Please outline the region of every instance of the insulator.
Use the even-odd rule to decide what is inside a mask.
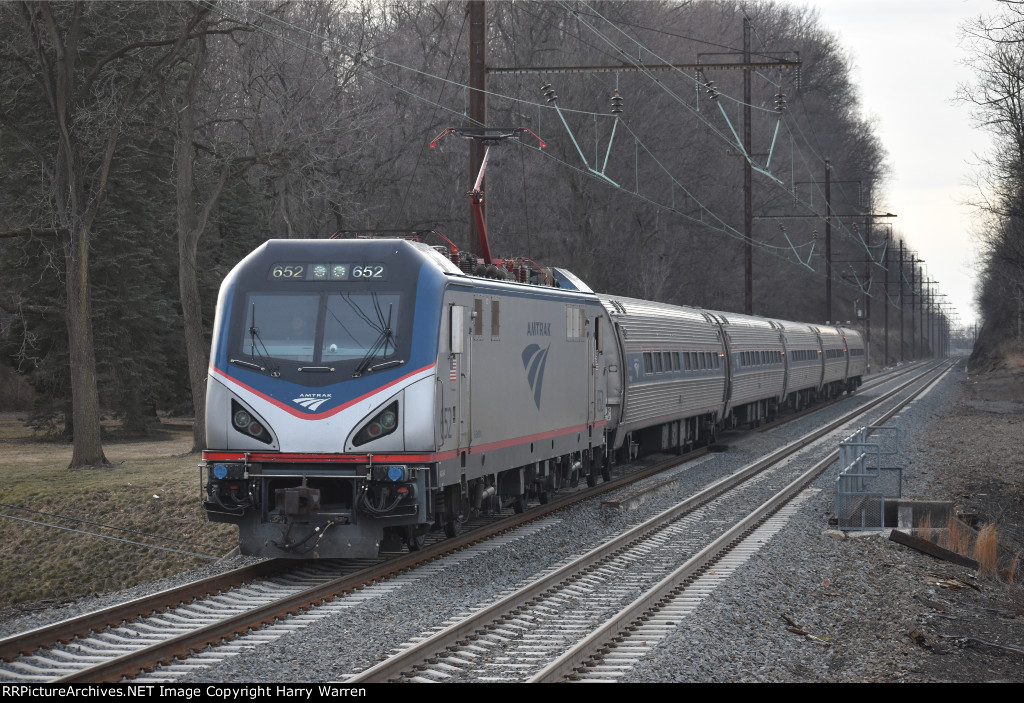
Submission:
[[[787,102],[784,94],[780,92],[775,97],[775,110],[780,113],[785,111],[786,109]]]
[[[555,103],[558,98],[552,86],[548,83],[544,82],[541,87],[541,91],[546,98],[548,103]]]
[[[714,81],[708,81],[705,85],[706,92],[708,96],[711,100],[717,100],[718,92],[715,87]]]
[[[622,113],[622,109],[623,99],[617,90],[611,100],[612,107],[610,112],[613,114],[618,114]]]
[[[816,229],[812,231],[812,239],[815,240],[818,238],[818,233]]]

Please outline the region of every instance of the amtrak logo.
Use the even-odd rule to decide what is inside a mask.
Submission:
[[[324,403],[331,399],[331,394],[307,394],[293,399],[291,401],[311,411],[315,411]]]
[[[528,375],[528,381],[533,392],[536,405],[539,411],[545,365],[550,345],[542,350],[538,344],[530,344],[522,351],[522,357],[523,363]]]

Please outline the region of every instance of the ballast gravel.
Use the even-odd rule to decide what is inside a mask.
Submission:
[[[1024,657],[976,642],[982,640],[1024,646],[1023,610],[1010,600],[1005,586],[887,540],[888,532],[851,538],[830,529],[836,467],[817,480],[814,491],[787,525],[713,593],[646,657],[620,679],[627,682],[938,681],[1022,680]],[[454,617],[590,548],[599,540],[651,516],[730,470],[763,454],[874,395],[865,390],[844,402],[767,432],[727,437],[728,452],[712,454],[677,470],[678,484],[630,510],[601,510],[595,502],[577,506],[520,538],[489,542],[435,568],[420,569],[366,589],[358,599],[336,600],[329,615],[174,680],[178,682],[340,682]],[[896,465],[902,466],[904,497],[956,500],[965,475],[961,454],[940,449],[966,440],[942,431],[952,415],[970,421],[962,386],[965,376],[962,363],[935,388],[892,421],[899,428],[900,442]],[[24,630],[112,602],[171,587],[199,575],[194,572],[102,599],[93,599],[0,624],[0,634]],[[1020,446],[1014,434],[995,432],[979,450],[993,452],[998,442]],[[1009,404],[1007,415],[1021,422],[1021,405]],[[203,571],[242,565],[238,558]],[[1024,470],[1016,466],[1018,486]]]

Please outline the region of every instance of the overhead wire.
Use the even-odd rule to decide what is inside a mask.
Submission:
[[[687,103],[678,96],[661,81],[652,75],[650,71],[644,70],[641,64],[633,60],[631,56],[619,47],[595,27],[589,23],[581,20],[585,26],[586,26],[611,45],[624,57],[644,73],[648,75],[654,83],[667,92],[681,104],[691,110],[697,117],[711,127],[714,132],[731,144],[733,142],[720,131],[708,122]],[[655,52],[651,50],[638,40],[628,36],[612,22],[599,13],[595,11],[592,16],[599,17],[623,34],[631,41],[635,43],[642,50],[646,51],[656,58],[669,63]],[[562,0],[560,4],[568,11],[578,18],[580,12],[568,6],[565,0]],[[737,234],[744,240],[748,239],[745,234],[741,234],[733,228],[731,233],[727,230],[722,230],[731,235]],[[776,112],[759,106],[751,105],[751,107],[767,112]],[[846,231],[845,226],[839,221],[837,221],[839,231]],[[753,244],[763,249],[766,247],[761,243],[753,240]],[[803,204],[811,211],[817,214],[816,209],[808,204]],[[799,197],[795,195],[795,191],[790,191],[794,199],[800,203]],[[690,76],[680,70],[675,69],[681,74],[693,80]],[[739,104],[745,104],[743,101],[737,100],[729,97]],[[810,269],[810,267],[800,259],[801,264]],[[804,246],[813,245],[813,243],[809,242],[799,246]],[[581,2],[582,5],[589,7],[586,2]],[[823,220],[827,217],[824,214],[820,216]],[[786,249],[783,247],[773,247],[777,249]]]
[[[322,42],[340,47],[352,54],[352,61],[363,68],[370,78],[414,99],[432,106],[438,109],[466,119],[465,110],[461,113],[442,104],[437,100],[432,100],[403,87],[373,72],[377,69],[369,65],[369,61],[376,61],[382,64],[465,89],[470,87],[456,80],[445,78],[368,53],[351,46],[333,37],[326,36],[256,9],[249,5],[244,5],[236,0],[225,0],[221,3],[205,3],[215,10],[228,17],[301,50],[312,53],[335,62],[341,63],[340,59],[274,32],[241,16],[233,15],[225,10],[224,3],[244,8],[265,19],[275,23],[279,26],[305,34]],[[625,57],[642,73],[647,74],[652,81],[690,111],[714,133],[728,143],[733,141],[713,124],[707,121],[687,103],[641,64],[636,62],[594,27],[592,30],[613,47],[621,56]],[[665,206],[646,196],[634,192],[633,196],[667,210],[676,212],[683,217],[716,231],[720,231],[743,240],[748,239],[745,235],[727,224],[695,198],[701,212],[706,212],[723,226],[711,227],[706,220],[695,219],[669,206]],[[490,90],[484,90],[485,95],[499,99],[550,110],[551,106],[537,102],[503,94]],[[575,114],[610,117],[606,114],[586,110],[566,109],[562,111]],[[768,252],[781,251],[787,249],[754,241],[754,245]],[[545,152],[541,152],[563,165],[583,173],[587,173]],[[699,86],[697,79],[677,69],[676,71]],[[740,105],[745,103],[722,92],[725,97]],[[653,152],[643,144],[643,151],[653,157]],[[660,59],[657,54],[638,43],[640,47]],[[775,112],[759,106],[750,107],[766,112]],[[642,144],[637,135],[633,133],[638,147]],[[582,13],[567,8],[575,17]],[[808,209],[817,214],[814,208],[805,204]],[[675,184],[682,184],[669,174]],[[790,261],[789,257],[782,256],[783,260]],[[584,25],[589,27],[589,23],[583,21]],[[659,167],[666,171],[659,161]],[[809,246],[810,242],[799,246]],[[599,17],[609,22],[598,13]]]
[[[199,0],[205,5],[231,19],[251,27],[255,30],[280,40],[296,48],[335,62],[340,63],[338,58],[289,39],[249,20],[243,16],[229,14],[224,7],[225,3],[237,6],[251,12],[284,28],[298,32],[345,50],[359,60],[349,59],[353,64],[362,65],[370,77],[413,98],[465,118],[465,114],[445,107],[430,99],[411,92],[386,79],[369,72],[377,69],[368,64],[372,61],[433,80],[441,81],[462,89],[471,89],[470,85],[447,78],[366,52],[343,42],[335,37],[319,34],[309,29],[258,10],[255,6],[243,3],[238,0],[223,0],[219,3],[214,3],[209,0]],[[547,105],[485,89],[479,91],[490,97],[550,109]],[[562,111],[588,115],[606,116],[597,112],[567,108]]]

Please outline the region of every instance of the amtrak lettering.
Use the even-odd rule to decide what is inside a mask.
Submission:
[[[294,402],[311,411],[315,411],[324,403],[331,399],[332,394],[327,394],[312,393],[308,394],[303,394],[291,401]]]
[[[550,329],[551,323],[545,322],[528,322],[527,331],[527,336],[550,336]]]
[[[530,344],[522,351],[522,359],[528,375],[528,382],[534,393],[535,403],[539,411],[543,379],[547,356],[550,348],[550,343],[547,348],[541,349],[537,344]]]

